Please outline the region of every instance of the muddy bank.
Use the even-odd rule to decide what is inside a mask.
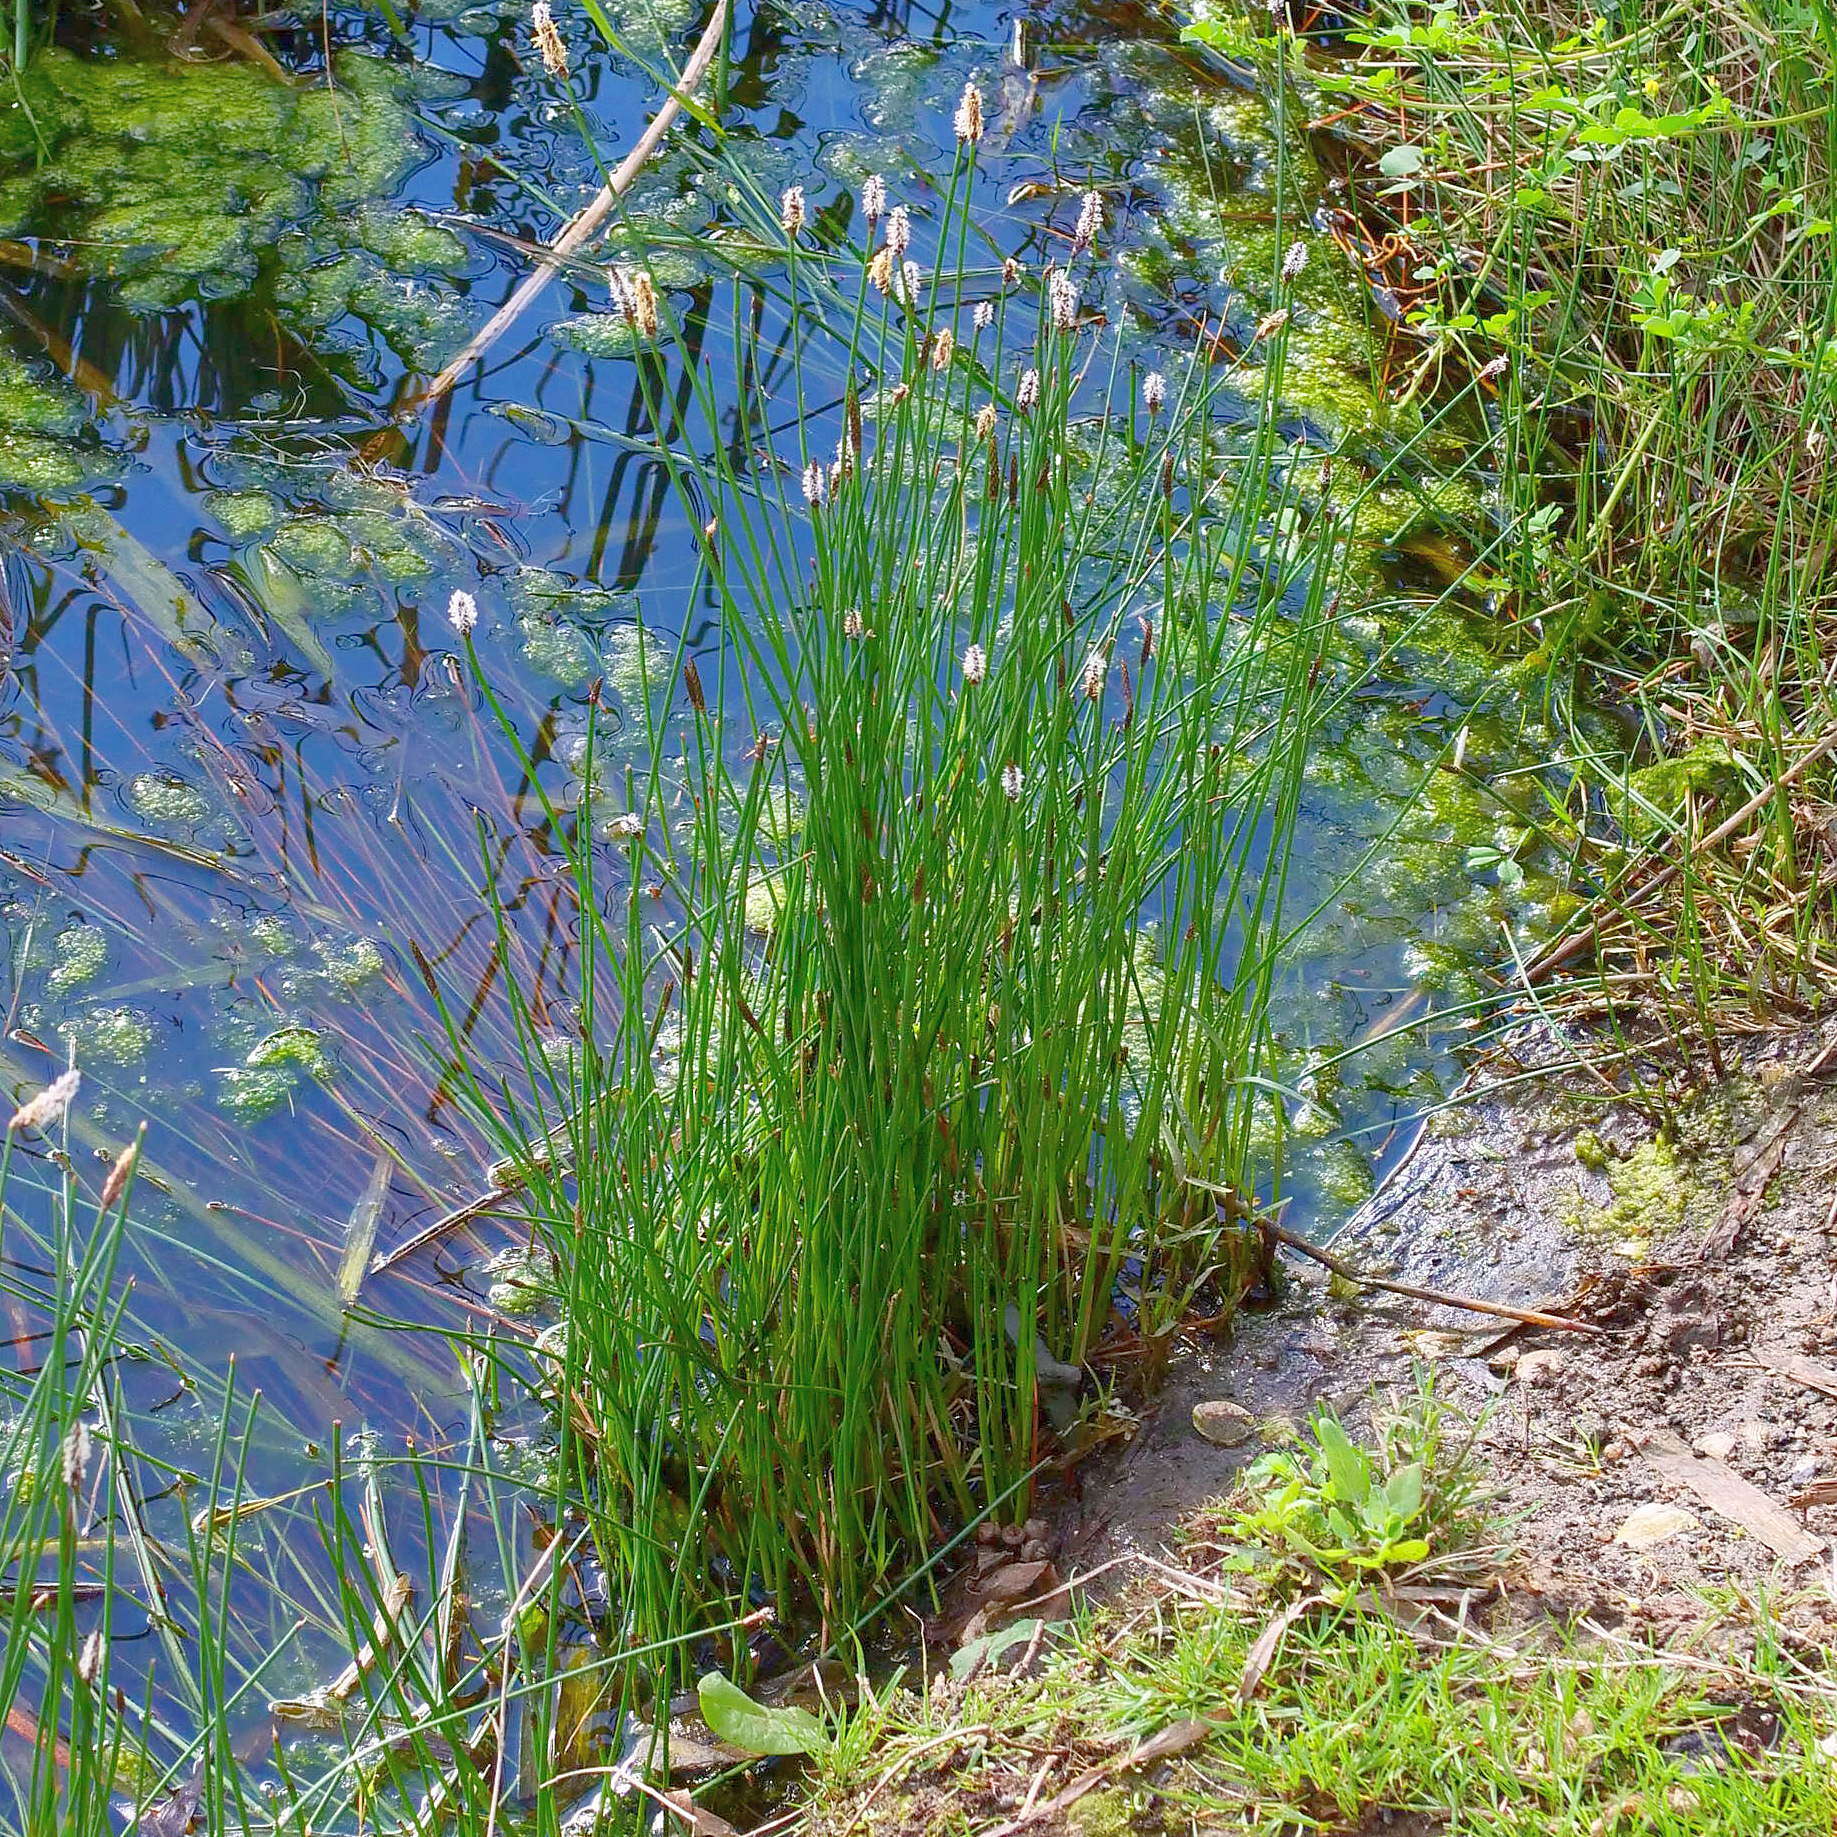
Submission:
[[[1355,1296],[1317,1267],[1290,1258],[1290,1290],[1273,1312],[1241,1317],[1230,1340],[1192,1351],[1128,1450],[1102,1475],[1089,1475],[1066,1530],[1081,1566],[1164,1544],[1179,1521],[1229,1489],[1242,1468],[1320,1400],[1357,1417],[1373,1386],[1406,1378],[1413,1360],[1431,1363],[1442,1394],[1476,1417],[1515,1549],[1507,1586],[1573,1613],[1619,1620],[1689,1616],[1692,1590],[1715,1585],[1825,1587],[1837,1511],[1837,1026],[1757,1047],[1730,1078],[1674,1111],[1667,1125],[1595,1076],[1571,1071],[1520,1082],[1436,1119],[1403,1167],[1348,1224],[1334,1248],[1365,1270],[1417,1285],[1566,1313],[1598,1330],[1592,1335],[1551,1333],[1376,1293]],[[1223,1447],[1195,1430],[1195,1406],[1225,1404],[1202,1413]]]

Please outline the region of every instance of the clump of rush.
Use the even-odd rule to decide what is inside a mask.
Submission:
[[[671,821],[569,826],[582,967],[565,1076],[538,1047],[554,1019],[523,1010],[528,1063],[509,1089],[454,1036],[452,1078],[518,1171],[565,1323],[553,1393],[589,1400],[556,1426],[631,1646],[658,1646],[772,1601],[789,1640],[861,1627],[944,1539],[985,1515],[1022,1516],[1066,1417],[1104,1412],[1102,1372],[1152,1372],[1191,1306],[1227,1312],[1261,1267],[1241,1213],[1271,1191],[1267,1016],[1288,837],[1310,728],[1330,540],[1226,541],[1225,532],[1291,527],[1272,364],[1261,422],[1234,434],[1205,375],[1173,395],[1156,374],[1145,420],[1111,410],[1130,352],[1105,325],[1101,195],[1085,197],[1070,258],[1042,271],[1004,262],[999,311],[972,248],[967,198],[984,122],[973,88],[958,103],[955,171],[925,208],[870,176],[851,209],[819,208],[799,184],[743,202],[745,242],[782,251],[761,324],[744,276],[710,308],[789,356],[785,375],[722,377],[675,351],[676,326],[622,276],[614,291],[655,349],[630,355],[659,437],[650,454],[684,505],[699,639],[648,716],[653,765],[618,789],[617,809],[677,812]],[[1145,1000],[1139,939],[1148,924],[1166,941]]]

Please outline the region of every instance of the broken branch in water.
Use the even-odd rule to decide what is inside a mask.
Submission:
[[[1361,1287],[1376,1289],[1429,1303],[1496,1316],[1531,1326],[1596,1336],[1603,1330],[1585,1322],[1532,1309],[1405,1284],[1366,1274],[1287,1229],[1266,1220],[1257,1220],[1259,1228],[1275,1240],[1328,1268],[1331,1272]]]
[[[1486,1314],[1537,1327],[1600,1337],[1603,1330],[1589,1323],[1536,1310],[1406,1284],[1362,1273],[1348,1262],[1269,1219],[1261,1216],[1250,1219],[1265,1236],[1326,1267],[1330,1272],[1362,1288],[1375,1289],[1436,1305]],[[1238,1216],[1248,1215],[1242,1197],[1234,1191],[1190,1176],[1187,1183],[1225,1199]]]
[[[724,35],[729,0],[719,0],[676,87],[668,94],[639,141],[613,171],[600,191],[572,218],[555,241],[539,252],[537,269],[522,282],[507,301],[416,399],[415,407],[423,407],[444,395],[503,335],[543,293],[560,267],[593,236],[651,157],[683,107],[685,98],[694,94],[711,65]]]

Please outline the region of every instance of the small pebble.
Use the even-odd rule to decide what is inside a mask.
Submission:
[[[1248,1441],[1255,1432],[1255,1422],[1249,1411],[1229,1400],[1217,1399],[1198,1403],[1192,1411],[1193,1428],[1201,1437],[1217,1446],[1234,1447]]]
[[[1697,1527],[1699,1520],[1685,1508],[1653,1501],[1638,1507],[1628,1515],[1614,1534],[1613,1541],[1634,1549],[1650,1548]]]
[[[1736,1436],[1726,1432],[1710,1432],[1699,1436],[1691,1443],[1695,1452],[1706,1458],[1725,1461],[1734,1453],[1736,1446]]]

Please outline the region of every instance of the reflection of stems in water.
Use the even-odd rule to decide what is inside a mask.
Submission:
[[[420,406],[439,399],[488,351],[546,290],[559,266],[597,231],[656,150],[682,108],[684,99],[698,88],[725,36],[728,0],[719,0],[677,87],[668,94],[643,135],[600,190],[540,255],[538,267],[433,381],[420,399]]]

